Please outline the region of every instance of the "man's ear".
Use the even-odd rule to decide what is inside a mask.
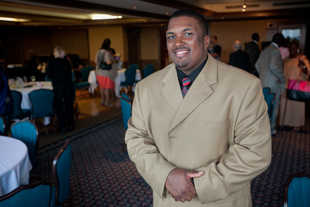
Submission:
[[[210,39],[208,35],[207,34],[204,38],[204,47],[207,49],[208,48],[210,43]]]

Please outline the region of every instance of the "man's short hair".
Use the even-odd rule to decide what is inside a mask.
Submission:
[[[253,33],[252,36],[252,40],[254,40],[258,41],[259,39],[259,34],[257,33]]]
[[[273,36],[272,41],[272,42],[276,43],[280,43],[280,42],[284,43],[285,41],[285,39],[282,33],[277,33]]]
[[[193,18],[197,21],[199,26],[201,27],[203,34],[203,36],[207,36],[208,35],[208,31],[207,24],[206,20],[203,15],[193,10],[187,9],[182,9],[175,12],[170,16],[169,21],[169,23],[172,18],[180,17],[184,16]]]

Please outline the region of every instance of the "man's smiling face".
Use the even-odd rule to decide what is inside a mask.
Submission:
[[[188,75],[189,74],[198,67],[204,62],[208,54],[209,38],[208,36],[203,37],[203,33],[201,28],[200,28],[196,19],[190,17],[182,16],[180,17],[172,18],[169,22],[168,29],[166,33],[167,47],[169,55],[176,67]]]

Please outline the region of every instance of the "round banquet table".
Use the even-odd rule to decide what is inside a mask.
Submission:
[[[44,89],[53,90],[52,84],[51,81],[41,81],[37,82],[29,82],[25,83],[25,87],[23,88],[10,87],[11,91],[12,90],[18,91],[22,93],[22,99],[21,108],[24,109],[31,109],[32,107],[32,105],[29,97],[29,93],[30,93],[35,90]]]
[[[10,192],[21,185],[29,184],[29,173],[32,167],[28,154],[28,150],[26,145],[21,141],[11,137],[0,136],[0,196],[6,194]]]

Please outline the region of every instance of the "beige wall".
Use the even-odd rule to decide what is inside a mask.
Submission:
[[[32,55],[46,55],[53,54],[53,49],[57,46],[62,46],[65,50],[67,55],[69,53],[76,54],[82,59],[89,59],[88,46],[88,35],[86,29],[81,29],[59,30],[49,30],[40,29],[31,31],[25,30],[23,38],[24,54],[25,60],[30,60]]]
[[[218,43],[222,48],[221,61],[228,63],[229,59],[229,54],[233,51],[232,46],[235,40],[240,40],[242,44],[244,50],[244,43],[251,41],[251,35],[256,32],[260,34],[260,39],[259,46],[261,46],[261,42],[266,40],[266,29],[267,21],[263,20],[257,20],[253,21],[228,21],[214,22],[210,23],[210,29],[209,34],[218,36]]]
[[[151,60],[158,60],[159,58],[159,37],[158,30],[155,28],[142,28],[140,32],[140,39],[141,37],[140,46],[140,50],[141,52],[140,57],[143,61],[144,59]]]
[[[24,32],[23,38],[24,58],[26,60],[30,60],[31,56],[34,55],[51,54],[52,54],[51,34],[50,31],[46,30],[42,30],[28,31],[28,30]]]
[[[90,61],[94,61],[95,59],[96,54],[101,47],[102,43],[105,38],[109,38],[111,41],[111,48],[114,48],[116,52],[121,54],[121,59],[123,62],[127,60],[126,54],[123,52],[125,51],[124,46],[124,37],[123,27],[121,26],[103,26],[99,27],[91,27],[88,29],[89,45],[89,50],[90,58],[89,56]]]
[[[72,54],[76,54],[82,59],[89,59],[88,48],[88,44],[87,29],[72,29],[68,30],[52,30],[51,32],[52,36],[51,40],[52,44],[52,48],[51,53],[53,53],[54,48],[57,46],[62,46],[66,52],[66,54],[70,53]]]

